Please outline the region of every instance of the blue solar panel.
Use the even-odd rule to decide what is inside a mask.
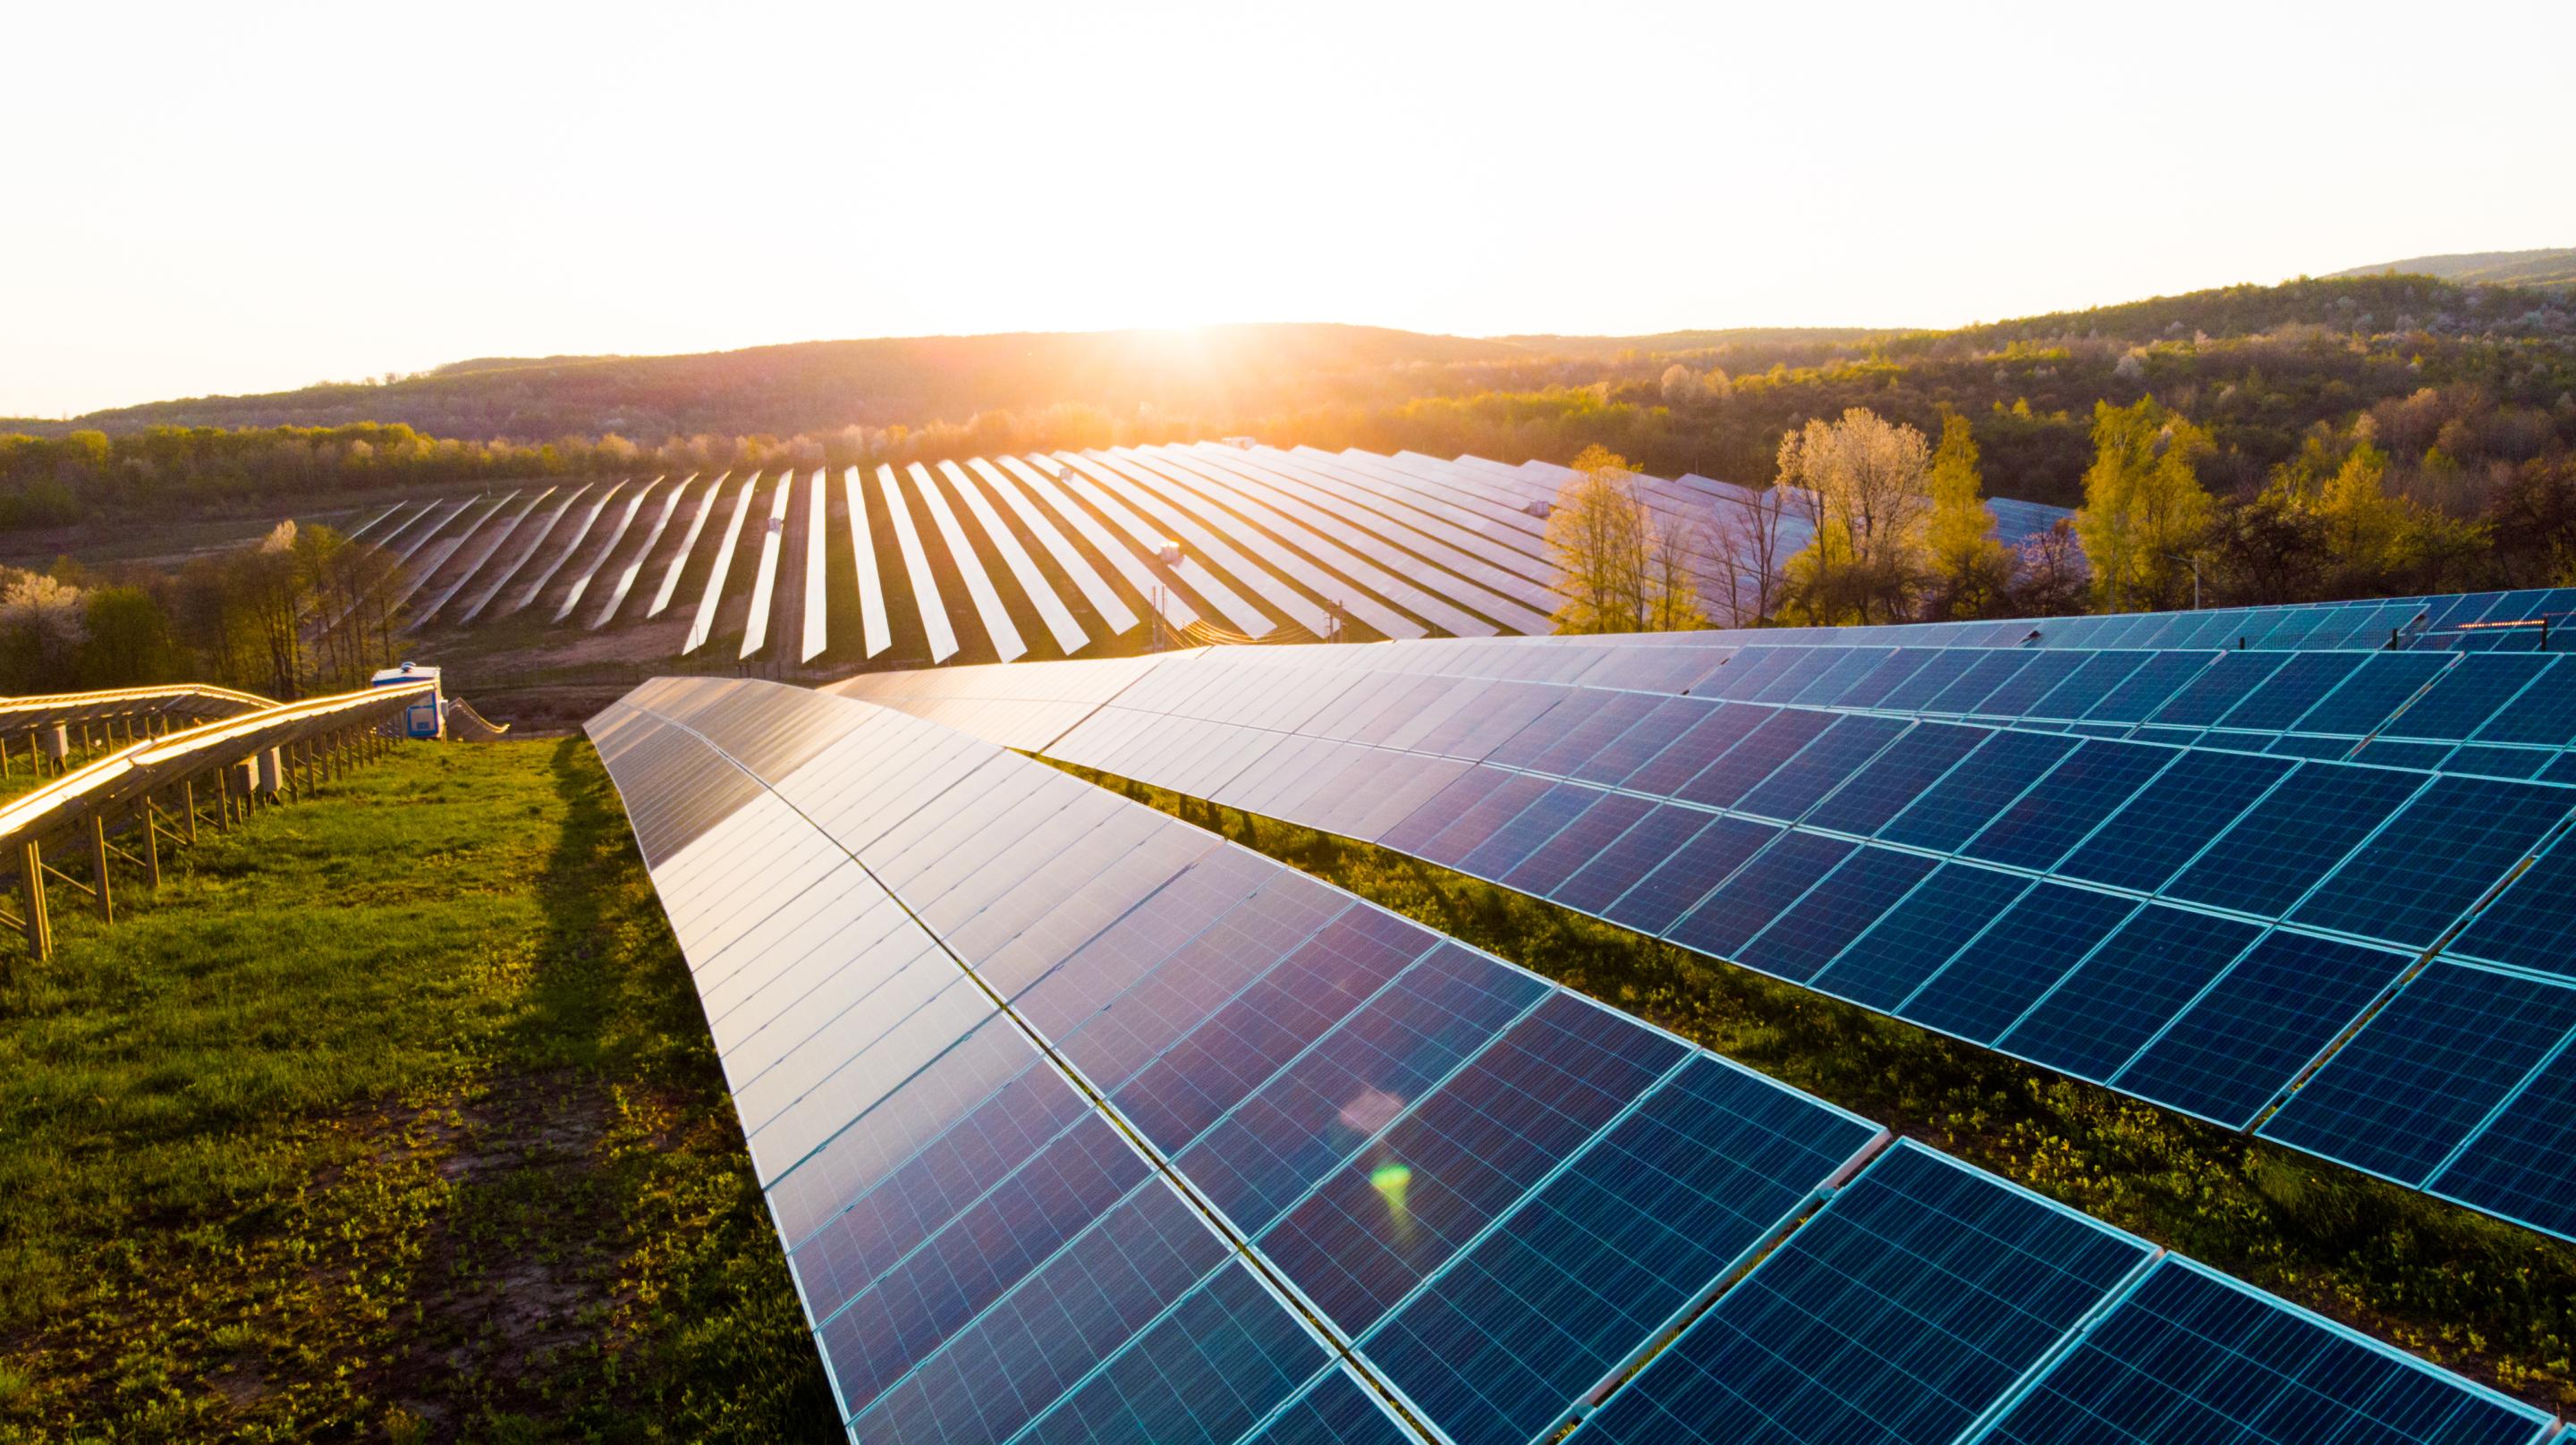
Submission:
[[[818,1318],[827,1315],[887,1271],[994,1188],[1002,1186],[1069,1127],[1091,1114],[1090,1105],[1055,1070],[1035,1067],[984,1102],[871,1189],[850,1195],[848,1207],[791,1247],[789,1264],[809,1308]]]
[[[1772,647],[1748,648],[1733,655],[1693,689],[1695,694],[1735,701],[1748,700],[1786,670],[1804,663],[1813,655],[1813,650],[1804,646],[1785,645]]]
[[[1791,831],[1780,837],[1665,933],[1671,941],[1718,958],[1730,958],[1753,936],[1837,866],[1858,845],[1824,835]]]
[[[1808,820],[1812,826],[1863,835],[1876,832],[1992,733],[1986,729],[1964,725],[1928,722],[1913,726],[1818,805]]]
[[[842,1395],[856,1438],[876,1442],[936,1442],[940,1445],[1001,1445],[1227,1259],[1227,1245],[1168,1184],[1151,1179],[874,1401]]]
[[[1545,897],[1608,848],[1615,840],[1656,805],[1624,794],[1598,795],[1587,809],[1500,878],[1503,886]]]
[[[1969,710],[1978,715],[2007,718],[2029,715],[2033,707],[2062,683],[2095,660],[2092,655],[2068,651],[2035,654],[2028,665],[2016,671]]]
[[[879,1275],[829,1272],[832,1256],[817,1256],[797,1276],[813,1316],[824,1358],[845,1397],[856,1402],[875,1397],[1149,1177],[1152,1167],[1099,1115],[1088,1113],[1069,1130],[1031,1156],[1001,1184]]]
[[[1872,1008],[1893,1011],[1970,939],[2032,886],[2028,879],[1999,871],[1963,864],[1943,864],[1935,874],[1849,946],[1811,982],[1817,988]]]
[[[2210,750],[2184,751],[2056,869],[2062,875],[2152,893],[2295,765],[2265,757]]]
[[[2113,931],[2137,905],[2128,899],[2043,881],[2026,894],[1898,1009],[1902,1017],[1979,1042],[1992,1042],[2061,977]]]
[[[1946,711],[1929,706],[1932,700],[1963,680],[1973,670],[1982,666],[1990,659],[2010,660],[2019,656],[1968,649],[1954,649],[1939,652],[1919,670],[1892,686],[1876,706],[1893,711]]]
[[[2529,1445],[2551,1424],[2546,1414],[2427,1367],[2189,1262],[2169,1257],[2040,1379],[1982,1439],[2014,1445],[2180,1445],[2190,1442],[2245,1441],[2273,1445],[2354,1445],[2374,1441],[2430,1445]]]
[[[1744,1255],[1783,1231],[1794,1212],[1878,1134],[1877,1128],[1704,1055],[1694,1058],[1360,1344],[1363,1354],[1457,1445],[1516,1445],[1541,1436],[1582,1394],[1611,1375],[1680,1313],[1719,1285]]]
[[[1954,680],[1920,704],[1918,710],[1938,714],[1966,714],[1979,711],[1983,700],[2040,657],[2038,653],[2018,651],[1988,651],[1967,655],[1971,659]]]
[[[1449,865],[1472,876],[1496,880],[1556,836],[1558,832],[1604,796],[1600,790],[1575,784],[1556,784],[1537,796],[1517,815],[1498,828],[1485,841]],[[1422,856],[1441,861],[1427,849]]]
[[[2369,658],[2332,692],[2291,725],[2296,731],[2356,735],[2372,733],[2397,709],[2440,674],[2453,659],[2440,653],[2380,653]]]
[[[2204,728],[2212,725],[2276,673],[2286,660],[2284,653],[2225,652],[2146,720],[2166,726]]]
[[[2263,939],[2110,1082],[2118,1088],[2232,1128],[2244,1128],[2409,965],[2410,956],[2277,930]]]
[[[1549,746],[1535,751],[1525,750],[1518,761],[1502,758],[1500,749],[1490,760],[1540,773],[1570,776],[1600,752],[1619,741],[1628,730],[1655,712],[1666,699],[1636,694],[1605,694],[1587,691],[1573,694],[1549,714],[1571,712],[1577,721]]]
[[[1850,649],[1841,647],[1802,648],[1796,660],[1772,673],[1760,688],[1744,695],[1751,701],[1774,704],[1785,703],[1795,698],[1814,682],[1843,664],[1850,655]]]
[[[1733,805],[1737,811],[1784,821],[1796,821],[1819,800],[1871,760],[1909,725],[1901,721],[1874,716],[1843,716]]]
[[[1869,672],[1854,680],[1834,701],[1835,705],[1852,708],[1873,708],[1881,706],[1902,687],[1943,655],[1938,649],[1908,647],[1898,649],[1882,660]]]
[[[2310,710],[2359,666],[2363,658],[2353,654],[2316,652],[2296,654],[2216,723],[2223,727],[2277,732],[2286,729],[2303,714]]]
[[[1612,903],[1717,820],[1712,815],[1693,809],[1663,804],[1654,808],[1548,895],[1551,902],[1586,913],[1602,915]]]
[[[2576,1238],[2576,1056],[2563,1041],[2558,1051],[2430,1183],[2436,1193],[2567,1238]]]
[[[2108,650],[2095,653],[2055,687],[2025,708],[2024,716],[2057,720],[2082,719],[2120,690],[2150,662],[2155,654],[2134,650]]]
[[[1415,1445],[1416,1437],[1392,1416],[1344,1369],[1336,1367],[1317,1379],[1268,1421],[1241,1438],[1237,1445]]]
[[[2095,1081],[2107,1080],[2246,949],[2260,931],[2255,925],[2152,903],[2139,911],[1997,1041],[1999,1047],[2040,1064]]]
[[[1575,779],[1615,786],[1675,741],[1685,729],[1703,720],[1712,710],[1712,705],[1696,699],[1668,698],[1659,700],[1652,711],[1569,772]]]
[[[1720,758],[1675,791],[1675,797],[1722,808],[1733,804],[1783,763],[1838,720],[1832,713],[1790,710],[1777,713]]]
[[[1177,1167],[1246,1234],[1256,1233],[1416,1098],[1503,1030],[1547,991],[1537,980],[1445,943],[1270,1080],[1174,1158]]]
[[[2558,658],[2472,735],[2475,741],[2563,747],[2576,742],[2576,669],[2564,658]]]
[[[2548,659],[2534,656],[2483,654],[2459,656],[2453,668],[2438,677],[2429,689],[2389,723],[2385,731],[2390,737],[2461,740],[2469,737],[2548,666]]]
[[[2576,803],[2576,790],[2484,779],[2443,777],[2434,781],[2317,889],[2292,915],[2294,922],[2427,947],[2466,910],[2495,886]]]
[[[2364,767],[2309,764],[2294,772],[2199,856],[2165,891],[2172,897],[2274,917],[2288,909],[2426,781],[2424,775]]]
[[[2065,736],[2017,730],[1997,731],[1878,834],[1888,841],[1945,852],[1958,847],[2078,744]]]
[[[1936,861],[1919,855],[1878,848],[1862,848],[1734,954],[1738,963],[1796,982],[1807,981],[1935,869]]]
[[[2179,755],[2173,750],[2154,746],[2096,740],[2083,743],[2006,808],[1960,850],[1965,854],[1987,861],[2045,871]]]
[[[2453,953],[2576,979],[2576,846],[2575,835],[2562,835],[2483,910],[2448,948]]]
[[[1622,787],[1651,795],[1668,796],[1775,715],[1774,710],[1738,704],[1710,707],[1706,712],[1622,781]]]
[[[2542,776],[2542,772],[2562,756],[2543,749],[2471,744],[2465,744],[2453,749],[2436,765],[2445,771],[2517,780],[2527,780]],[[2548,781],[2563,782],[2564,778],[2552,777]],[[2438,749],[2441,744],[2424,745]]]
[[[1931,1445],[1952,1441],[2146,1261],[2144,1244],[1903,1143],[1883,1156],[1732,1289],[1580,1428],[1603,1442],[1883,1442]]]
[[[1811,706],[1835,705],[1856,683],[1873,672],[1891,656],[1891,649],[1853,647],[1841,649],[1833,664],[1819,672],[1793,693],[1784,695],[1780,700]]]
[[[2150,654],[2145,662],[2078,716],[2089,721],[2136,723],[2145,721],[2181,689],[2210,666],[2221,654],[2202,651],[2170,651]]]
[[[1217,1010],[1207,1020],[1121,1084],[1104,1084],[1125,1119],[1157,1147],[1168,1152],[1188,1142],[1436,945],[1436,935],[1376,909],[1357,908],[1344,915]]]
[[[1398,1119],[1366,1151],[1330,1174],[1254,1242],[1314,1307],[1348,1336],[1360,1334],[1687,1056],[1684,1045],[1587,1000],[1561,993],[1551,997]]]
[[[1512,775],[1502,784],[1484,793],[1432,836],[1407,846],[1403,850],[1444,866],[1451,866],[1498,835],[1553,785],[1546,780],[1528,775]]]
[[[2576,1026],[2576,990],[2439,962],[2405,987],[2259,1130],[2262,1135],[2415,1186]]]
[[[1118,1445],[1148,1441],[1158,1445],[1228,1445],[1279,1407],[1329,1358],[1321,1344],[1251,1270],[1237,1262],[1199,1286],[1015,1439],[1031,1445]]]
[[[1774,825],[1729,817],[1719,819],[1695,835],[1604,910],[1603,916],[1625,927],[1648,934],[1660,934],[1783,830]]]
[[[1378,845],[1399,851],[1415,852],[1493,791],[1519,779],[1517,775],[1495,769],[1471,768],[1379,836]]]

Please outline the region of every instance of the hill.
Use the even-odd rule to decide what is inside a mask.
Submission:
[[[2421,256],[2331,273],[2326,280],[2392,274],[2427,275],[2463,284],[2527,286],[2576,286],[2576,248],[2547,248],[2530,250],[2462,253]]]

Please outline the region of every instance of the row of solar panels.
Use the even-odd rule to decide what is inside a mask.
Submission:
[[[1443,648],[1342,648],[1193,653],[1137,674],[1069,730],[1012,704],[977,730],[1060,759],[1385,846],[2204,1118],[2279,1140],[2544,1230],[2576,1238],[2576,894],[2576,843],[2567,839],[2576,788],[1855,712],[1420,672]],[[858,679],[843,688],[974,728],[979,704],[907,700],[905,682]],[[1028,692],[1021,675],[991,670],[950,690]],[[2318,1071],[2317,1062],[2367,1016],[2370,1024]],[[1749,678],[1775,660],[1748,649]]]
[[[1392,638],[1546,633],[1560,600],[1544,517],[1569,471],[1545,462],[1509,467],[1482,460],[1198,444],[877,467],[633,479],[394,506],[352,531],[403,561],[416,578],[406,598],[416,621],[468,625],[528,614],[594,628],[659,620],[680,601],[689,625],[676,651],[695,654],[723,633],[741,657],[874,659],[894,649],[929,662],[1072,655],[1133,631],[1154,613],[1176,633],[1204,624],[1239,635],[1363,633]],[[1642,478],[1664,524],[1709,533],[1743,493],[1718,482]],[[1704,595],[1737,585],[1728,564],[1709,553],[1696,558]]]
[[[1577,1441],[2001,1441],[2536,1442],[2549,1418],[1935,1153],[1211,835],[975,738],[886,709],[763,683],[665,680],[643,686],[591,725],[686,954],[803,1301],[855,1441],[1539,1441],[1576,1424]]]
[[[2486,651],[2565,651],[2571,645],[2557,628],[2576,613],[2576,586],[2337,602],[1930,623],[1885,624],[1797,630],[1737,629],[1665,635],[1666,645],[1763,645],[1828,640],[1837,645],[1868,644],[1953,647],[2216,648],[2263,650],[2360,649]]]

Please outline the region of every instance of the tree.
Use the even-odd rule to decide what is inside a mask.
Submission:
[[[2087,581],[2085,562],[2074,527],[2066,519],[2059,519],[2046,531],[2025,541],[2020,547],[2016,568],[2018,583],[2012,596],[2012,610],[2023,615],[2046,616],[2081,612]]]
[[[86,607],[80,590],[50,575],[2,569],[6,577],[0,577],[0,668],[5,670],[10,691],[65,692],[75,687],[79,652],[87,637]]]
[[[1930,577],[1925,615],[1934,618],[1971,618],[1990,615],[2008,591],[2013,575],[2013,554],[1994,535],[1996,519],[1983,500],[1979,451],[1967,418],[1945,407],[1941,437],[1929,474],[1930,507],[1925,541]]]
[[[2215,508],[2198,480],[2197,462],[2214,449],[2207,433],[2148,397],[2127,408],[2096,401],[2093,431],[2095,459],[2084,478],[2085,501],[2074,522],[2097,591],[2107,611],[2175,607],[2188,597],[2189,556],[2200,548],[2211,527]]]
[[[1667,405],[1678,406],[1698,399],[1703,394],[1699,378],[1686,366],[1676,363],[1666,368],[1659,379],[1659,394]]]
[[[1804,620],[1819,623],[1894,621],[1906,616],[1923,569],[1924,536],[1930,513],[1928,442],[1916,428],[1887,422],[1865,408],[1851,408],[1837,421],[1810,420],[1802,430],[1784,433],[1778,450],[1775,486],[1793,489],[1814,526],[1810,544],[1787,564],[1789,597]]]
[[[1786,526],[1790,516],[1792,490],[1775,485],[1762,488],[1729,488],[1732,504],[1718,515],[1714,545],[1715,559],[1729,581],[1724,603],[1731,627],[1757,626],[1774,616],[1780,601],[1787,547]]]
[[[178,679],[177,657],[168,617],[158,601],[142,588],[110,585],[89,591],[84,612],[86,640],[82,648],[80,672],[85,686],[96,688],[123,687]]]
[[[1636,486],[1635,475],[1623,458],[1595,444],[1580,453],[1547,521],[1545,537],[1560,570],[1567,599],[1554,616],[1560,633],[1609,633],[1696,628],[1706,624],[1698,612],[1691,579],[1690,537],[1662,537]]]

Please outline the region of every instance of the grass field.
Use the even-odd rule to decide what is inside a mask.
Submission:
[[[575,740],[404,749],[318,798],[177,854],[159,894],[102,930],[68,900],[58,908],[58,957],[36,966],[9,942],[0,989],[0,1441],[761,1441],[837,1439],[829,1401],[683,965],[596,755]]]
[[[2293,1151],[2276,1148],[2008,1058],[1388,851],[1078,769],[1069,768],[1701,1042],[1716,1051],[2067,1203],[2521,1397],[2560,1410],[2576,1409],[2576,1248]]]

